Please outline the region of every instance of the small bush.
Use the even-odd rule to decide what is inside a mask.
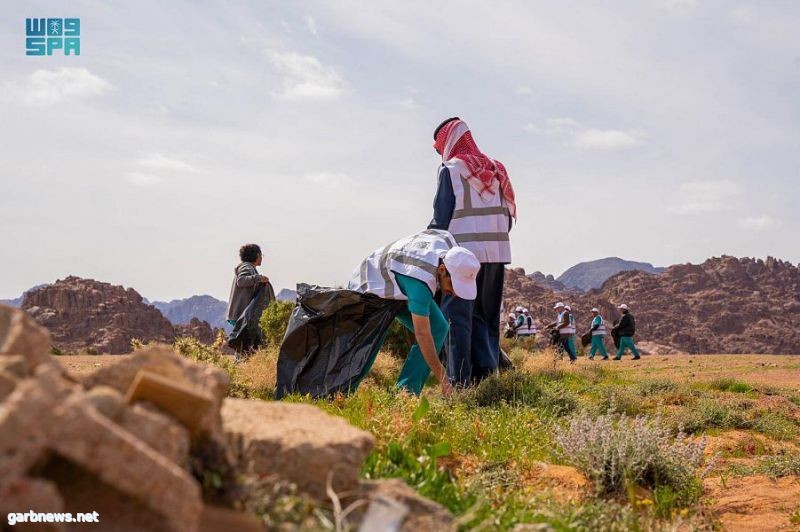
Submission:
[[[677,390],[678,386],[675,382],[667,379],[655,379],[638,383],[636,387],[639,394],[645,397],[647,397],[669,393],[671,393]]]
[[[505,402],[509,404],[534,406],[542,395],[542,388],[534,376],[520,371],[513,370],[493,375],[483,380],[475,387],[467,390],[460,396],[465,400],[479,406],[494,406],[501,402]]]
[[[776,478],[795,475],[800,475],[800,456],[796,455],[775,455],[763,459],[757,466],[756,471],[772,478]]]
[[[710,383],[710,387],[717,390],[738,393],[747,393],[753,389],[749,384],[736,380],[732,378],[724,377],[722,378],[718,378]]]
[[[287,329],[291,314],[295,306],[294,302],[282,301],[276,301],[266,307],[260,319],[260,325],[264,333],[266,344],[275,346],[280,345]]]
[[[691,434],[697,434],[709,429],[724,429],[749,428],[750,426],[741,405],[722,401],[718,398],[704,398],[683,410],[676,420],[676,429],[682,429]]]
[[[550,385],[543,386],[541,397],[534,403],[548,411],[553,415],[558,416],[562,416],[567,415],[577,410],[579,402],[576,396],[573,392],[566,388],[563,383],[557,383]]]
[[[586,413],[575,415],[566,427],[556,428],[555,439],[560,448],[560,458],[578,468],[593,480],[598,493],[624,495],[635,484],[651,489],[667,486],[673,490],[683,505],[694,501],[699,494],[697,486],[699,478],[697,468],[702,464],[705,441],[691,442],[682,432],[673,438],[669,429],[661,423],[660,418],[631,417],[612,414],[592,418]]]

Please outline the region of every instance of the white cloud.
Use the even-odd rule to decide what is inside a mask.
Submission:
[[[780,225],[778,221],[769,215],[762,215],[760,216],[753,216],[744,218],[739,221],[740,228],[759,231],[779,226]]]
[[[323,101],[337,99],[349,90],[348,84],[335,69],[323,65],[317,58],[292,52],[284,52],[272,51],[269,55],[274,67],[283,77],[283,90],[275,95],[282,99],[297,101]]]
[[[315,185],[330,188],[337,188],[351,180],[347,174],[334,172],[319,172],[317,173],[309,174],[304,177],[309,182]]]
[[[527,86],[519,86],[515,89],[515,93],[519,95],[528,96],[532,96],[536,94],[536,93],[531,87]]]
[[[159,170],[185,171],[190,172],[196,171],[196,168],[181,160],[165,156],[159,153],[153,153],[139,160],[139,164],[148,168]]]
[[[313,36],[318,38],[319,37],[318,32],[316,25],[316,23],[314,18],[310,16],[306,16],[305,19],[306,26],[308,30]]]
[[[156,175],[136,172],[128,172],[124,174],[124,179],[135,186],[144,187],[151,187],[159,184],[163,181],[161,177]]]
[[[533,123],[528,123],[522,127],[528,133],[542,134],[553,137],[565,137],[569,139],[572,145],[580,149],[591,150],[615,150],[631,148],[644,144],[645,135],[644,131],[625,131],[609,129],[599,129],[587,127],[571,117],[548,118],[541,127]]]
[[[717,180],[713,181],[703,181],[689,182],[681,184],[678,193],[679,202],[668,208],[668,212],[680,215],[702,214],[723,211],[732,209],[742,194],[742,187],[737,183],[725,180]]]
[[[573,140],[576,147],[589,150],[613,150],[631,148],[643,144],[643,134],[639,132],[630,132],[610,130],[587,129],[575,133]]]
[[[20,89],[22,98],[25,103],[32,105],[49,105],[70,100],[98,96],[114,88],[112,84],[102,78],[91,73],[85,68],[63,67],[58,69],[48,70],[37,70],[31,74],[26,85]]]

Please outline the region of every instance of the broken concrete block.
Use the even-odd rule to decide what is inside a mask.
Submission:
[[[359,530],[368,530],[363,524],[372,509],[372,505],[381,500],[390,500],[408,510],[403,518],[401,527],[392,529],[411,532],[419,532],[453,530],[455,526],[455,519],[449,511],[439,504],[420,495],[400,479],[388,479],[384,480],[362,482],[359,493],[359,498],[370,500],[370,506],[365,515],[363,511],[355,511],[349,521],[351,522],[363,519],[362,525]]]
[[[374,444],[374,436],[354,427],[341,418],[332,416],[311,405],[236,399],[227,398],[223,404],[222,413],[224,428],[241,472],[258,476],[275,475],[286,481],[296,484],[299,491],[304,492],[320,500],[327,500],[326,487],[328,476],[332,475],[334,491],[340,493],[357,489],[361,465]]]
[[[196,363],[177,355],[169,346],[152,346],[140,350],[114,364],[102,368],[82,378],[82,383],[87,390],[101,384],[110,386],[125,395],[140,370],[145,370],[179,382],[187,382],[207,395],[212,399],[213,405],[200,424],[202,432],[223,440],[219,410],[227,391],[229,379],[227,373],[218,368]]]
[[[188,430],[171,417],[160,412],[155,407],[149,408],[145,404],[136,404],[123,410],[117,421],[120,425],[152,448],[168,458],[173,462],[184,468],[188,466],[190,447],[190,438]]]
[[[37,513],[59,513],[64,512],[64,502],[55,484],[47,480],[27,477],[19,477],[4,483],[0,490],[0,515],[5,523],[7,514],[33,511]],[[59,523],[38,523],[36,524],[19,524],[18,528],[22,530],[45,530],[55,532],[65,530],[64,525]]]
[[[136,437],[101,414],[79,395],[75,394],[67,399],[54,413],[58,422],[54,428],[48,447],[64,459],[95,477],[102,483],[112,487],[121,494],[161,516],[170,527],[176,530],[195,530],[202,507],[200,488],[196,481],[183,469]]]
[[[14,375],[7,371],[0,371],[0,403],[8,396],[13,392],[17,384],[17,380]]]
[[[0,371],[6,371],[18,378],[25,378],[30,375],[29,368],[25,357],[21,355],[7,355],[3,356],[0,356]]]
[[[147,401],[153,404],[179,421],[193,434],[197,434],[200,430],[204,419],[208,417],[210,412],[214,405],[213,399],[208,395],[184,382],[171,378],[167,378],[155,373],[145,370],[140,370],[134,380],[126,395],[125,402],[131,404],[140,401]]]
[[[51,345],[49,332],[37,323],[23,311],[4,305],[0,305],[0,356],[20,355],[25,358],[30,370],[41,364],[58,365],[50,358]]]
[[[112,420],[117,420],[126,408],[126,404],[123,395],[115,389],[108,386],[101,385],[93,388],[85,393],[86,400],[90,403],[103,415]]]

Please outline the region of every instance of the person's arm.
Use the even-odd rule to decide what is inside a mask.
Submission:
[[[439,171],[437,192],[434,201],[434,210],[433,217],[427,228],[431,229],[448,230],[455,207],[455,197],[452,186],[449,169],[443,165]]]
[[[417,315],[412,313],[411,315],[415,334],[415,338],[425,360],[433,373],[440,382],[443,395],[448,396],[452,391],[452,387],[448,378],[445,367],[439,360],[435,345],[434,339],[431,331],[430,320],[428,316]]]
[[[521,316],[517,318],[514,328],[516,330],[520,328],[524,323],[525,322],[524,317],[525,316]]]

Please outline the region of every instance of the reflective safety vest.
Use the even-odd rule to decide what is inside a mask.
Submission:
[[[502,194],[499,190],[490,200],[485,201],[463,176],[469,176],[469,171],[464,163],[456,158],[443,163],[448,168],[455,198],[454,210],[448,229],[459,245],[473,252],[481,263],[503,263],[507,264],[511,262],[511,252],[509,238],[509,212]]]
[[[353,273],[348,284],[348,289],[364,293],[370,293],[386,299],[407,300],[396,281],[395,272],[424,282],[434,294],[437,289],[437,279],[436,275],[440,260],[456,244],[451,234],[441,230],[430,229],[401,239],[370,254]]]
[[[517,334],[520,336],[534,335],[537,331],[533,318],[530,316],[524,316],[523,314],[524,320],[523,325],[517,329]]]
[[[570,312],[570,318],[569,323],[565,326],[558,329],[559,333],[567,335],[576,333],[576,328],[574,322],[574,318]],[[567,311],[563,311],[558,314],[557,321],[556,320],[557,325],[562,323],[564,315]]]
[[[598,328],[592,331],[592,336],[599,336],[606,335],[607,331],[606,324],[605,320],[599,315],[592,320],[592,326],[594,326],[599,319],[599,324]]]

